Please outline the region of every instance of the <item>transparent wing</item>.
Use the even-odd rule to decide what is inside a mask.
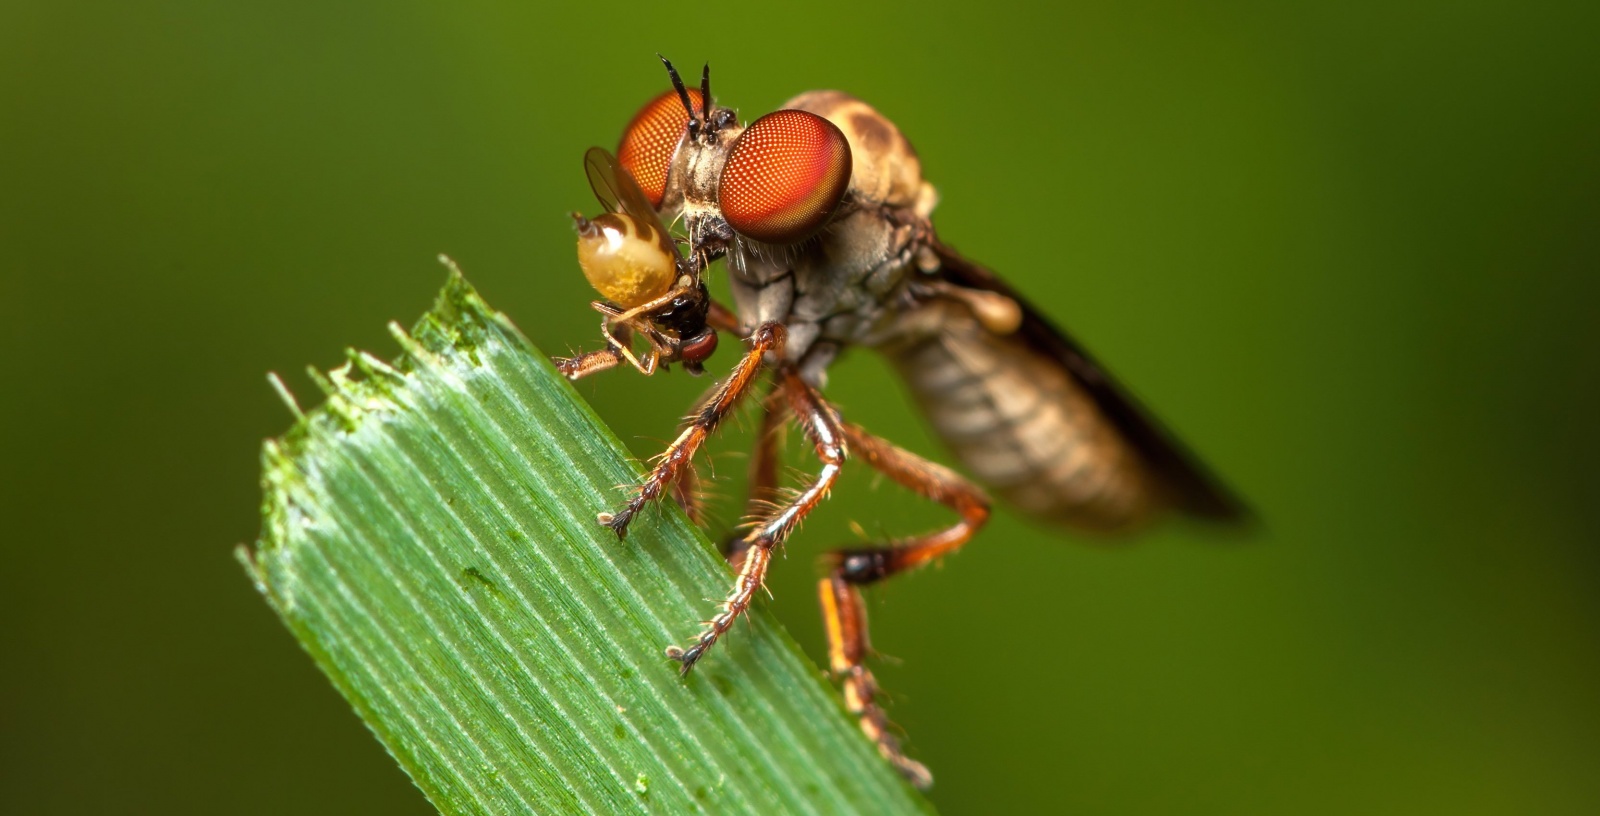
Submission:
[[[591,147],[585,154],[585,170],[593,192],[608,212],[627,214],[645,224],[658,227],[664,235],[667,231],[661,227],[660,219],[644,193],[630,173],[619,164],[616,158],[603,148]]]

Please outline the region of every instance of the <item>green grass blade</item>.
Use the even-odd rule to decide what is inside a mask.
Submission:
[[[594,521],[640,473],[621,445],[542,355],[453,271],[435,307],[409,334],[393,328],[405,352],[393,365],[353,352],[350,364],[320,377],[328,400],[264,447],[264,529],[254,552],[242,554],[261,592],[374,733],[443,813],[927,813],[930,807],[883,762],[847,717],[833,690],[762,607],[684,681],[661,649],[689,635],[728,588],[730,574],[705,537],[670,505],[645,513],[623,543]]]

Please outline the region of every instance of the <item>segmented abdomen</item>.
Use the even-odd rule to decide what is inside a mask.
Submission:
[[[1057,364],[1012,339],[991,334],[964,312],[953,310],[937,332],[903,339],[882,349],[902,376],[934,429],[971,473],[1020,510],[1050,520],[1095,530],[1115,530],[1130,527],[1146,517],[1159,502],[1154,483],[1135,452],[1079,385]]]

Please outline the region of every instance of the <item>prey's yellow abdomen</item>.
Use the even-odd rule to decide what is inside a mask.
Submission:
[[[578,261],[591,286],[604,297],[624,309],[632,309],[666,294],[675,282],[677,273],[674,254],[665,236],[628,215],[620,213],[609,213],[588,221],[579,219]]]

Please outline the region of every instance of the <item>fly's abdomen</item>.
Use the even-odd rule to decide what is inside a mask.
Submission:
[[[936,432],[971,473],[1020,510],[1046,519],[1095,530],[1119,530],[1138,524],[1159,504],[1155,483],[1136,452],[1077,383],[1060,366],[1013,339],[993,335],[964,311],[952,309],[936,331],[903,339],[884,348]]]

